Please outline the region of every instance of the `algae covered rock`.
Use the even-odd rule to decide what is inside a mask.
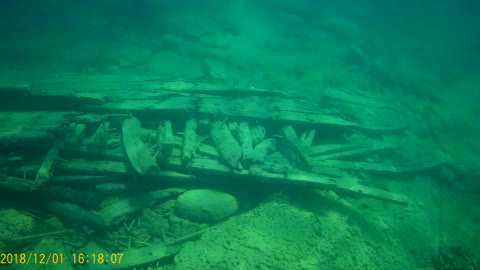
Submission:
[[[232,215],[238,211],[238,200],[233,196],[224,192],[207,189],[197,189],[188,191],[178,197],[177,202],[176,214],[180,217],[196,222],[207,223],[211,223],[219,221]]]

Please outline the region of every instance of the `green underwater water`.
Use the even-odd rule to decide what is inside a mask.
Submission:
[[[0,4],[0,234],[0,263],[11,269],[166,269],[185,270],[254,269],[335,270],[358,269],[480,269],[480,91],[480,5],[474,1],[420,1],[204,0],[96,0],[77,1],[65,0],[23,1],[3,0]],[[39,180],[37,171],[52,145],[42,139],[22,141],[20,133],[37,126],[40,131],[60,121],[65,129],[53,133],[63,146],[43,186],[35,191],[16,187]],[[267,158],[245,158],[242,123],[246,124],[256,146],[263,140]],[[68,134],[64,114],[72,122],[86,124],[84,141],[70,149],[65,139]],[[42,254],[64,254],[62,263],[24,262],[6,254]],[[186,120],[195,119],[196,134],[192,135],[197,144],[190,157],[182,146]],[[185,200],[187,192],[206,189],[221,191],[221,195],[194,195]],[[171,120],[173,141],[161,142],[161,130],[168,129]],[[218,162],[195,167],[186,166],[200,157]],[[71,114],[97,114],[95,119],[70,118]],[[108,266],[99,264],[98,254],[110,255]],[[171,98],[171,110],[154,106]],[[114,254],[124,254],[124,264],[112,262]],[[292,125],[299,136],[290,141],[288,125]],[[95,170],[105,160],[118,163]],[[88,262],[79,260],[79,253],[90,254]],[[316,111],[304,120],[301,110]],[[318,174],[329,182],[312,182]],[[169,156],[181,155],[178,165]],[[256,167],[266,161],[272,168]]]

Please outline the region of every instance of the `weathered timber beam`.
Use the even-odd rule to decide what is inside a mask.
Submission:
[[[95,175],[99,174],[106,175],[116,175],[131,176],[135,175],[135,171],[125,162],[105,161],[90,160],[78,159],[72,159],[72,160],[61,162],[58,167],[59,173],[65,174],[84,175]],[[157,177],[181,180],[195,179],[195,176],[188,174],[167,170],[161,170],[156,173],[152,177]]]

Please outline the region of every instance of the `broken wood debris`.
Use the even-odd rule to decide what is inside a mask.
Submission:
[[[173,133],[172,124],[170,120],[165,120],[159,122],[157,133],[157,142],[156,144],[157,150],[154,156],[156,159],[161,161],[166,159],[171,155],[173,148],[175,144],[175,139]]]
[[[84,140],[86,132],[86,126],[87,125],[83,124],[72,123],[68,129],[65,135],[64,148],[63,154],[67,156],[75,153],[83,140]]]
[[[123,140],[123,144],[128,157],[131,164],[138,174],[143,175],[154,174],[160,170],[153,156],[150,152],[149,149],[143,141],[141,125],[140,121],[137,118],[133,117],[124,120],[122,127]]]
[[[252,137],[250,133],[250,128],[248,123],[246,122],[240,122],[237,128],[237,132],[240,144],[242,151],[242,160],[248,163],[252,159],[253,151],[253,142]]]
[[[110,127],[110,121],[102,121],[98,126],[94,132],[89,137],[85,138],[80,146],[80,151],[84,151],[90,155],[97,155],[103,152],[106,147],[107,139],[109,135]]]
[[[252,158],[253,163],[257,164],[261,164],[265,163],[267,156],[276,150],[276,142],[274,139],[270,138],[264,140],[256,145],[253,151]]]
[[[59,158],[61,148],[63,147],[63,142],[59,140],[56,140],[49,151],[44,160],[39,170],[38,171],[33,184],[35,188],[39,188],[43,186],[53,177],[55,168]]]
[[[239,162],[242,154],[242,150],[240,146],[236,140],[233,136],[227,124],[221,121],[216,121],[211,124],[211,128],[210,135],[215,146],[223,159],[230,167],[234,169],[238,169],[240,165]]]
[[[285,140],[286,140],[296,155],[297,157],[297,161],[305,167],[307,168],[311,168],[312,167],[312,163],[311,159],[308,154],[307,149],[305,149],[304,145],[306,144],[300,140],[292,126],[288,125],[289,126],[284,126],[282,129]]]

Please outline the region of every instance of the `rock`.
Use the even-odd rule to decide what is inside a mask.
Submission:
[[[233,215],[238,211],[238,202],[236,198],[230,194],[219,191],[205,189],[189,190],[177,198],[176,212],[178,216],[193,221],[203,223],[214,223]]]

